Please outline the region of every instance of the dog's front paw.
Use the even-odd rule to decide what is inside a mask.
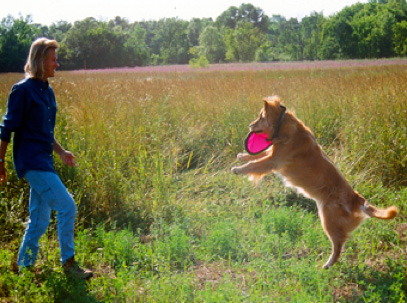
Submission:
[[[232,167],[231,170],[231,172],[235,174],[239,174],[239,168],[237,167]]]
[[[237,159],[240,161],[245,161],[245,158],[246,160],[248,154],[246,153],[238,153],[237,155]]]

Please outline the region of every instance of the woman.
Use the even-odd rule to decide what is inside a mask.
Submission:
[[[54,131],[57,108],[54,93],[48,82],[48,78],[54,77],[55,69],[59,67],[57,60],[56,51],[59,46],[55,40],[40,38],[32,43],[25,68],[26,78],[13,86],[8,98],[6,113],[0,126],[0,185],[6,180],[5,159],[7,147],[13,132],[13,157],[14,167],[19,178],[23,177],[28,181],[30,188],[29,208],[30,216],[18,257],[18,265],[20,269],[34,265],[39,247],[39,240],[49,226],[51,210],[57,210],[57,225],[61,254],[61,260],[64,270],[68,275],[83,279],[87,279],[94,275],[90,271],[81,269],[74,260],[74,224],[77,212],[75,203],[56,173],[53,163],[53,151],[58,154],[65,165],[76,166],[75,158],[73,154],[62,147],[54,137]]]

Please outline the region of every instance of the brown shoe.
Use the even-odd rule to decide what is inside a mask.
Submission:
[[[83,280],[87,280],[91,278],[93,276],[93,272],[89,270],[85,269],[83,269],[75,262],[74,257],[69,258],[63,266],[64,271],[67,276],[74,278]]]

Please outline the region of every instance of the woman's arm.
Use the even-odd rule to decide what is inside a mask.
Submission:
[[[77,164],[75,160],[75,157],[72,152],[66,150],[60,145],[58,141],[54,138],[54,144],[53,148],[54,152],[58,154],[65,165],[77,167]]]

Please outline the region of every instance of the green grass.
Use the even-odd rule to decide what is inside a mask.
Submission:
[[[57,139],[77,156],[78,169],[69,169],[56,162],[58,172],[73,195],[79,210],[76,232],[77,261],[97,272],[89,284],[66,278],[59,265],[59,250],[54,221],[40,243],[40,252],[34,272],[16,273],[15,262],[27,215],[28,185],[12,173],[11,147],[8,156],[9,183],[0,189],[0,227],[4,232],[0,237],[0,302],[386,302],[407,302],[407,278],[405,205],[407,200],[406,106],[407,73],[404,66],[270,71],[165,73],[59,73],[52,83],[59,104]],[[242,148],[249,122],[255,118],[262,105],[261,97],[278,93],[285,105],[313,130],[319,142],[353,186],[375,205],[397,205],[401,215],[392,221],[367,220],[349,239],[338,263],[329,270],[321,269],[331,251],[330,242],[323,233],[316,211],[315,203],[284,187],[277,177],[268,176],[257,186],[229,172]],[[22,75],[0,74],[1,113],[4,109],[9,88]]]

